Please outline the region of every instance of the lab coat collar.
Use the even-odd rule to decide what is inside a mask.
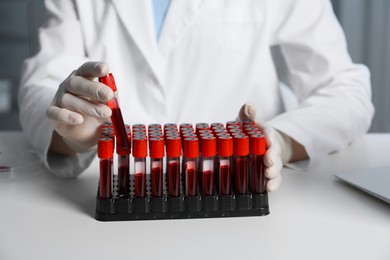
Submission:
[[[185,29],[189,26],[195,17],[197,13],[201,8],[205,0],[172,0],[165,19],[160,36],[158,47],[163,56],[168,56],[170,49],[174,47],[175,43],[179,40],[183,33],[185,33]]]
[[[150,0],[112,0],[118,14],[126,29],[132,38],[161,85],[162,79],[162,59],[161,54],[158,48],[156,38],[154,26],[152,8]]]
[[[166,16],[160,36],[159,42],[157,42],[155,33],[153,12],[151,0],[112,0],[118,14],[124,25],[155,75],[160,84],[163,82],[162,68],[164,60],[186,29],[191,23],[200,9],[205,0],[172,0]]]

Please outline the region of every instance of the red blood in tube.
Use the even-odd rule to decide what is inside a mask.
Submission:
[[[252,161],[252,192],[257,194],[265,192],[266,188],[266,183],[263,171],[265,167],[263,161],[263,156],[253,156]]]
[[[232,191],[231,189],[232,183],[231,184],[232,176],[231,171],[229,165],[222,165],[224,166],[220,166],[219,171],[220,169],[220,184],[219,182],[220,191],[221,195],[230,195]]]
[[[116,97],[115,97],[107,102],[107,104],[112,110],[112,113],[111,118],[112,124],[115,130],[115,134],[118,140],[117,140],[120,145],[124,150],[128,149],[130,144],[129,143],[127,137],[126,127],[125,126],[120,108]],[[103,77],[99,77],[99,82],[100,82],[106,85],[111,88],[114,92],[114,93],[117,92],[117,89],[114,78],[111,72],[109,74]]]
[[[150,162],[151,160],[150,166],[151,164],[151,184],[152,196],[155,197],[162,197],[163,195],[163,170],[164,144],[164,139],[159,137],[153,137],[149,139],[149,140]]]
[[[213,195],[214,193],[214,172],[212,171],[203,171],[202,174],[202,194],[208,196]]]
[[[100,171],[99,194],[100,198],[106,199],[112,197],[112,173],[111,175],[112,169],[112,160],[108,159],[106,160],[100,160]]]
[[[175,197],[179,196],[180,192],[180,159],[182,146],[180,137],[166,137],[166,145],[167,163],[167,167],[168,191],[168,195]]]
[[[116,136],[118,140],[117,139],[117,143],[119,143],[123,149],[128,149],[129,145],[128,138],[125,126],[122,115],[121,111],[122,110],[118,107],[112,109],[112,117],[111,115],[113,125],[114,127]]]
[[[237,156],[235,159],[235,183],[236,193],[240,195],[244,195],[248,193],[248,158],[245,156]]]
[[[219,158],[219,191],[221,195],[230,195],[232,192],[232,177],[233,179],[231,168],[231,157],[233,154],[233,138],[229,136],[218,136],[217,142],[217,147]]]
[[[190,196],[195,196],[198,194],[197,189],[197,175],[198,173],[193,169],[187,169],[186,172],[186,187],[187,195]]]
[[[160,167],[156,167],[151,169],[151,178],[152,182],[151,184],[152,192],[152,196],[155,197],[162,197],[163,195],[163,169]]]
[[[238,194],[243,195],[248,193],[248,171],[249,169],[248,164],[249,144],[249,140],[248,136],[244,135],[235,135],[233,143],[233,149],[235,157],[234,159],[235,163],[234,165],[235,173],[235,192]]]
[[[128,165],[124,165],[119,167],[118,168],[118,190],[119,194],[128,194],[130,190],[129,187],[129,167]]]
[[[138,198],[142,198],[146,196],[146,189],[145,191],[146,183],[146,174],[144,173],[135,173],[134,178],[134,187],[135,197]]]
[[[168,171],[167,175],[168,181],[168,195],[174,197],[175,197],[179,196],[180,190],[180,165],[179,161],[170,161],[168,167]]]

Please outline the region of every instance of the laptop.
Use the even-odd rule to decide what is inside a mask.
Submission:
[[[334,174],[334,176],[340,180],[345,182],[374,196],[390,204],[390,164],[389,166],[374,168],[358,170],[353,171]]]

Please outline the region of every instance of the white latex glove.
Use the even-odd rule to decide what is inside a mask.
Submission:
[[[108,121],[111,114],[111,109],[103,103],[113,98],[114,94],[110,88],[103,84],[92,80],[96,78],[107,75],[109,71],[108,65],[101,62],[87,62],[71,73],[60,85],[50,107],[46,110],[46,115],[51,122],[56,132],[62,137],[64,142],[76,153],[85,152],[95,146],[98,138],[97,128],[104,122]]]
[[[256,122],[257,126],[261,128],[266,138],[267,149],[266,153],[264,157],[264,163],[267,168],[265,170],[265,177],[268,178],[266,187],[269,192],[276,190],[280,186],[282,179],[281,171],[284,165],[290,161],[292,157],[292,144],[291,138],[264,123]],[[246,103],[241,107],[239,115],[239,120],[255,120],[256,114],[256,110],[253,104]]]

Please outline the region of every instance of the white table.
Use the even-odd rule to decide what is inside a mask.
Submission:
[[[317,166],[305,172],[299,172],[289,169],[284,169],[284,180],[280,189],[270,195],[270,206],[271,214],[265,217],[147,221],[107,222],[99,222],[94,219],[96,189],[98,180],[97,161],[76,180],[62,180],[45,171],[34,177],[0,182],[0,259],[191,259],[349,259],[390,259],[390,205],[340,182],[333,177],[334,172],[363,168],[390,165],[390,134],[369,134],[341,152],[330,156]],[[0,132],[0,151],[11,147],[27,148],[26,139],[18,132]]]

